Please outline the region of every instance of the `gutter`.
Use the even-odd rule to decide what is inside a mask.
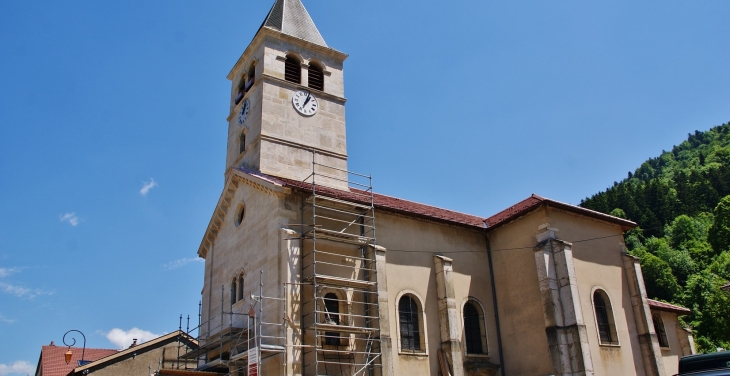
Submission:
[[[497,333],[497,338],[499,355],[500,367],[500,372],[502,376],[505,376],[505,367],[502,343],[499,315],[497,299],[495,282],[493,265],[492,258],[492,253],[488,234],[485,234],[486,244],[488,259],[491,286],[492,296]]]

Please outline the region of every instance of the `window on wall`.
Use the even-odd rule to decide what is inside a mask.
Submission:
[[[420,318],[421,314],[419,305],[414,297],[410,295],[403,295],[398,302],[400,333],[400,339],[401,351],[422,351],[421,340]]]
[[[239,137],[239,154],[243,153],[245,150],[246,136],[244,132],[241,132],[240,136]]]
[[[308,71],[308,86],[311,88],[322,91],[324,90],[324,76],[322,67],[321,67],[315,63],[310,63]]]
[[[231,283],[230,290],[230,304],[233,305],[236,301],[236,289],[237,287],[236,280],[235,277]]]
[[[600,344],[611,345],[618,345],[618,339],[615,326],[612,309],[608,296],[604,291],[599,289],[594,292],[593,296],[593,300],[596,323],[598,331]]]
[[[239,82],[237,89],[237,94],[235,98],[235,103],[236,105],[242,101],[240,100],[244,97],[245,91],[244,89],[245,85],[245,77],[242,77],[240,81]]]
[[[657,335],[660,347],[668,348],[669,346],[668,340],[666,332],[665,327],[661,318],[656,312],[652,317],[654,325],[655,331]]]
[[[238,279],[237,297],[237,301],[239,301],[243,300],[244,296],[244,278],[243,274],[239,274]]]
[[[301,66],[300,61],[295,57],[290,55],[286,57],[285,64],[285,80],[293,83],[300,84],[301,82]]]
[[[245,207],[243,203],[239,203],[236,209],[234,217],[234,225],[238,228],[241,224],[245,216]]]
[[[326,324],[335,325],[340,325],[339,302],[337,295],[333,293],[327,293],[324,297],[324,320]],[[340,344],[340,333],[336,332],[325,332],[325,338],[324,345],[339,346]]]
[[[253,62],[249,67],[249,68],[246,75],[247,79],[245,84],[244,87],[244,92],[246,92],[251,89],[255,82],[255,65]]]
[[[484,315],[480,304],[473,300],[469,300],[464,306],[463,311],[463,315],[465,338],[467,354],[487,354],[486,337],[486,332],[484,324]]]

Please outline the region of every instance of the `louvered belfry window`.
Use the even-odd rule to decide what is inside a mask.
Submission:
[[[612,332],[608,314],[608,308],[601,293],[598,291],[594,291],[594,305],[599,335],[600,339],[602,343],[613,343]]]
[[[420,315],[419,308],[415,300],[410,295],[405,295],[400,298],[398,305],[400,329],[401,349],[403,351],[420,351],[421,349],[419,317]]]
[[[291,82],[298,84],[302,83],[301,82],[301,66],[299,62],[295,57],[291,56],[287,56],[285,63],[285,80]]]
[[[324,76],[322,68],[314,64],[310,64],[308,71],[308,86],[311,88],[322,91],[324,90]]]

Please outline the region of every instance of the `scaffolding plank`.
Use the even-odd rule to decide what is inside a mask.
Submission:
[[[267,354],[282,353],[286,350],[284,346],[262,344],[260,350],[263,354]],[[248,359],[248,351],[244,351],[231,357],[230,360],[233,361],[245,360]]]
[[[311,238],[315,237],[319,240],[322,239],[329,240],[337,242],[342,242],[357,245],[364,245],[372,243],[375,239],[371,237],[362,236],[360,235],[352,234],[319,228],[315,228],[307,233],[308,237]]]
[[[357,327],[342,325],[330,324],[320,323],[318,324],[314,324],[306,328],[309,329],[315,329],[315,325],[317,331],[336,332],[341,333],[364,334],[376,332],[380,329],[375,328]]]
[[[360,203],[352,201],[340,199],[324,195],[315,194],[306,199],[307,203],[312,204],[312,202],[317,203],[317,201],[322,200],[322,201],[336,203],[358,208],[365,209],[372,209],[372,205],[365,203]],[[363,199],[370,198],[370,194],[362,194]]]
[[[313,281],[316,277],[317,285],[332,285],[350,287],[356,287],[365,288],[375,286],[376,282],[366,281],[333,276],[316,274],[305,279],[307,281]]]

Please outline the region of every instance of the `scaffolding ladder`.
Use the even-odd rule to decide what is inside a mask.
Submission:
[[[301,211],[305,226],[301,235],[303,250],[301,258],[302,275],[301,306],[303,375],[365,375],[372,376],[382,374],[381,360],[380,329],[375,256],[375,218],[371,175],[359,174],[318,163],[313,152],[312,172],[303,182],[311,186],[311,195],[303,199]],[[346,185],[347,190],[332,188],[333,184],[341,187]]]

